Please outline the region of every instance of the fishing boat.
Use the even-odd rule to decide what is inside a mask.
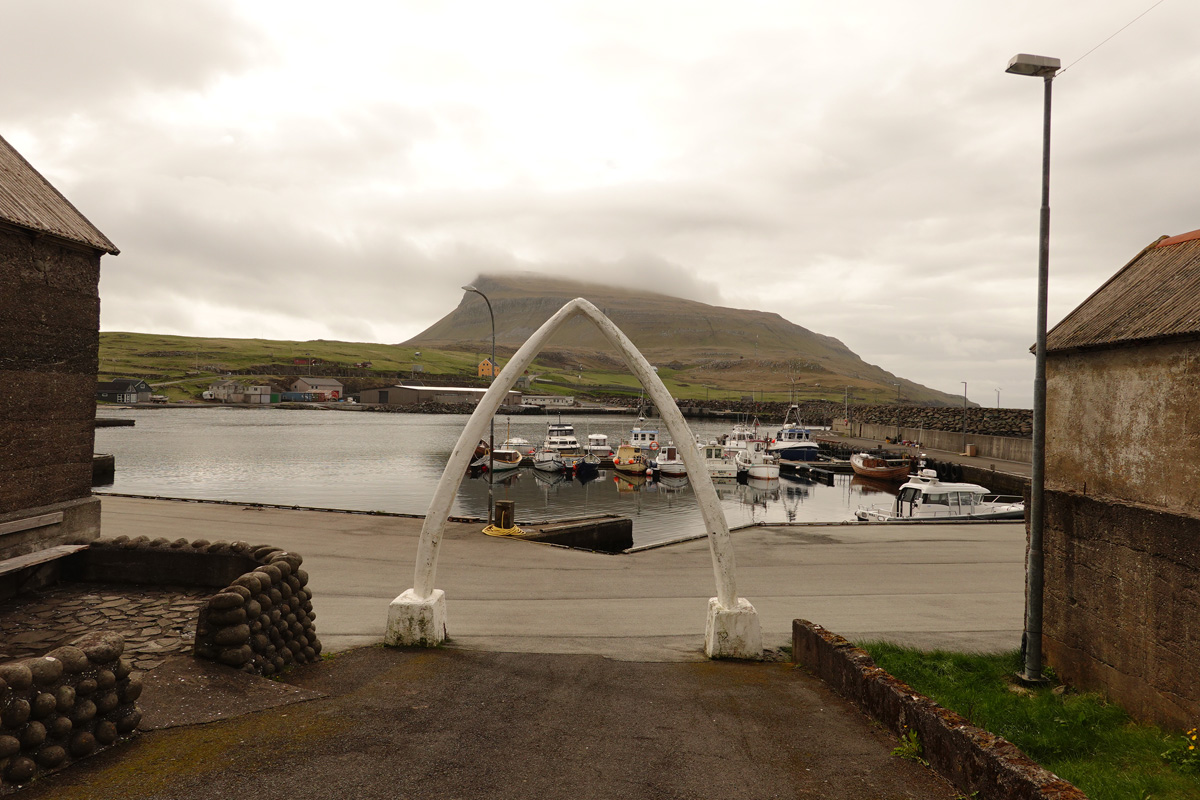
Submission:
[[[912,462],[908,459],[889,459],[865,453],[854,453],[849,459],[854,473],[860,476],[885,481],[902,481],[908,477],[912,469]]]
[[[757,418],[752,425],[741,423],[735,424],[729,433],[722,437],[721,442],[727,449],[732,450],[745,449],[748,442],[761,440],[758,431],[759,424]]]
[[[778,479],[780,470],[778,459],[768,454],[766,447],[766,443],[759,440],[748,440],[745,447],[738,449],[734,451],[734,459],[738,476],[762,480],[771,480]]]
[[[560,420],[556,422],[549,422],[547,426],[547,433],[543,444],[543,448],[563,453],[581,453],[581,447],[571,423],[564,423]]]
[[[768,446],[768,453],[779,459],[791,461],[818,461],[819,445],[812,437],[810,430],[803,426],[799,419],[799,406],[793,403],[785,414],[782,425]]]
[[[475,449],[469,469],[473,470],[488,469],[489,467],[495,472],[507,471],[521,466],[524,455],[520,450],[508,446],[508,441],[504,446],[497,448],[490,454],[487,442],[481,440]]]
[[[737,466],[732,454],[723,444],[716,442],[707,443],[698,443],[698,447],[705,461],[707,471],[710,477],[716,479],[737,479]]]
[[[533,465],[535,469],[544,472],[563,472],[565,469],[564,461],[558,452],[554,450],[543,447],[535,450],[533,457]]]
[[[588,453],[575,463],[574,468],[574,475],[584,482],[593,478],[598,474],[601,462],[600,457],[592,453]]]
[[[618,447],[613,459],[614,469],[621,473],[644,475],[648,467],[648,462],[640,447],[627,443],[623,443]]]
[[[587,434],[587,444],[584,449],[586,453],[595,455],[602,459],[610,458],[613,454],[613,449],[609,444],[609,437],[605,434],[599,433]]]
[[[497,448],[489,454],[487,443],[482,441],[476,449],[470,467],[473,470],[490,468],[497,473],[517,468],[521,466],[524,455],[520,450],[504,447]]]
[[[657,470],[661,476],[677,477],[686,476],[686,468],[676,446],[672,442],[660,447],[653,460],[653,468]]]
[[[1022,498],[989,495],[986,488],[974,483],[941,482],[933,469],[923,469],[902,485],[892,507],[878,506],[869,507],[861,506],[855,513],[856,518],[863,521],[896,522],[921,522],[955,520],[983,520],[1022,519],[1026,513]]]
[[[651,428],[633,427],[630,436],[628,443],[638,447],[645,451],[658,451],[660,444],[657,439],[659,430]]]

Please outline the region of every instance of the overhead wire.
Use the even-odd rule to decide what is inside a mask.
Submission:
[[[1060,75],[1078,63],[1139,20],[1159,5],[1166,1],[1164,0],[1158,0],[1156,2],[1132,20],[1072,62],[1068,66],[1061,69],[1058,74]]]

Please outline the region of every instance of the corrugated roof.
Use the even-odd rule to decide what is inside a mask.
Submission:
[[[1047,352],[1134,342],[1169,337],[1200,334],[1200,230],[1174,237],[1163,237],[1146,248],[1058,324],[1047,335]]]
[[[5,140],[0,136],[0,219],[23,228],[55,236],[73,242],[80,243],[113,255],[120,253],[115,245],[88,220]]]

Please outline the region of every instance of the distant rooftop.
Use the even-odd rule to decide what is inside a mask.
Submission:
[[[1173,237],[1163,237],[1147,247],[1074,310],[1047,334],[1047,352],[1142,342],[1165,338],[1200,335],[1200,229]]]
[[[16,226],[88,246],[112,255],[120,253],[117,247],[88,220],[5,140],[0,136],[0,219]]]

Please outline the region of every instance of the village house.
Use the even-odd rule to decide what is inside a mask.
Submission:
[[[108,382],[97,383],[96,396],[97,401],[121,403],[127,403],[150,402],[152,395],[152,387],[143,380],[131,378],[118,378]]]
[[[289,387],[290,393],[309,395],[313,401],[319,402],[340,400],[344,393],[344,385],[335,379],[324,377],[302,377],[295,380]]]
[[[234,398],[242,393],[242,386],[238,381],[225,379],[212,383],[204,394],[204,399],[211,399],[223,402],[240,402]]]
[[[1200,659],[1200,437],[1200,230],[1152,243],[1049,332],[1047,339],[1047,401],[1044,553],[1045,567],[1043,646],[1047,660],[1069,684],[1106,693],[1136,717],[1183,730],[1200,720],[1200,682],[1195,679]]]
[[[492,377],[499,373],[499,369],[495,363],[491,358],[486,358],[477,365],[477,377]]]
[[[100,502],[91,491],[99,338],[99,277],[101,256],[118,254],[118,249],[7,142],[0,137],[0,343],[0,406],[5,410],[0,426],[0,595],[8,593],[6,580],[28,588],[40,586],[53,567],[51,560],[65,550],[80,549],[79,543],[100,536]]]

